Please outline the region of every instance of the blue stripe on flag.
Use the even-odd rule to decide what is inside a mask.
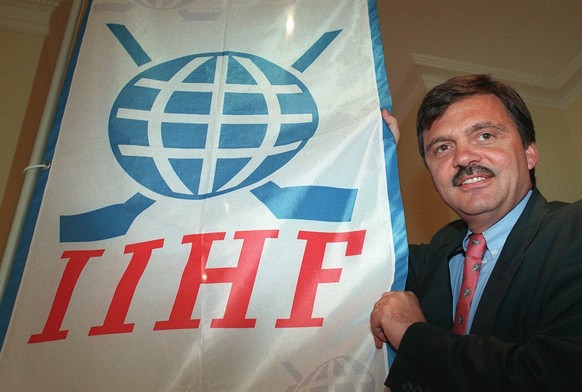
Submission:
[[[339,34],[343,30],[335,30],[337,31],[326,32],[297,60],[295,62],[292,67],[300,72],[304,72],[319,56],[331,43]]]
[[[393,135],[386,123],[382,121],[383,127],[384,150],[386,162],[386,172],[391,221],[395,256],[395,268],[394,279],[390,290],[404,290],[408,269],[408,243],[398,175],[398,165],[396,153],[396,145]],[[369,16],[377,83],[381,107],[392,111],[392,101],[389,89],[378,18],[377,0],[368,0]],[[388,364],[392,364],[395,358],[395,352],[388,344]],[[377,116],[382,117],[379,110]]]
[[[138,66],[140,66],[150,62],[151,58],[147,54],[141,46],[129,31],[126,26],[118,24],[111,24],[106,24],[112,32],[116,37],[133,60]]]
[[[391,210],[391,221],[392,225],[396,259],[395,263],[395,275],[391,290],[403,290],[405,285],[408,268],[408,244],[406,232],[404,213],[402,203],[398,173],[398,164],[396,150],[396,144],[392,133],[386,123],[382,121],[383,129],[384,150],[386,162],[389,203]],[[392,103],[387,78],[380,32],[378,21],[377,6],[375,0],[368,0],[373,49],[376,72],[376,76],[381,108],[386,108],[390,111],[392,108]],[[381,112],[379,111],[377,116],[381,117]]]
[[[348,189],[319,186],[299,186],[282,188],[271,181],[250,191],[279,219],[299,219],[316,221],[335,222],[346,222],[351,220],[357,194],[357,189]]]
[[[94,241],[112,238],[126,234],[134,220],[144,211],[152,205],[155,201],[137,193],[124,203],[112,205],[89,212],[76,215],[64,216],[60,216],[60,242],[75,242]]]

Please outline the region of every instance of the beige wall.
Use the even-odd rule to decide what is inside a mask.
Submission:
[[[1,141],[0,146],[0,189],[6,189],[10,170],[24,118],[44,39],[41,35],[0,31],[0,73],[1,86],[0,93],[0,116],[3,120],[0,129]]]
[[[582,94],[565,109],[550,109],[542,107],[531,106],[530,108],[536,129],[536,146],[540,155],[536,172],[538,183],[538,187],[548,200],[560,200],[572,202],[582,198]]]
[[[22,140],[23,149],[18,147],[20,137],[27,132],[21,132],[25,121],[38,64],[45,37],[40,35],[0,31],[0,86],[3,86],[0,90],[0,115],[2,119],[0,130],[1,140],[0,149],[0,249],[3,253],[4,246],[9,230],[23,178],[23,170],[29,162],[30,146],[33,139]]]
[[[62,2],[50,17],[48,35],[0,30],[0,114],[2,118],[0,150],[0,257],[3,253],[24,178],[23,169],[30,163],[30,156],[49,88],[71,4],[70,0]]]

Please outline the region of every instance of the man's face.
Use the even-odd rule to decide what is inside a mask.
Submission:
[[[524,147],[515,124],[498,98],[492,95],[480,95],[467,98],[451,105],[439,119],[434,122],[429,130],[425,130],[423,134],[426,162],[436,188],[447,205],[468,223],[470,229],[475,232],[481,232],[492,226],[513,208],[525,195],[531,187],[529,172],[537,163],[537,152],[534,145]]]

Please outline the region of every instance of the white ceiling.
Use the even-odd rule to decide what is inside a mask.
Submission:
[[[378,0],[378,11],[382,34],[389,81],[396,115],[402,116],[408,113],[427,89],[451,76],[466,73],[488,73],[515,86],[529,103],[558,107],[567,106],[582,90],[582,0],[404,0]],[[43,34],[47,33],[50,15],[61,0],[0,0],[0,28]]]

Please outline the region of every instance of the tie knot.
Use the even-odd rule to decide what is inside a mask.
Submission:
[[[485,239],[483,235],[479,233],[474,233],[469,237],[469,242],[467,246],[466,256],[471,257],[477,258],[481,259],[485,253],[486,247],[486,243]]]

